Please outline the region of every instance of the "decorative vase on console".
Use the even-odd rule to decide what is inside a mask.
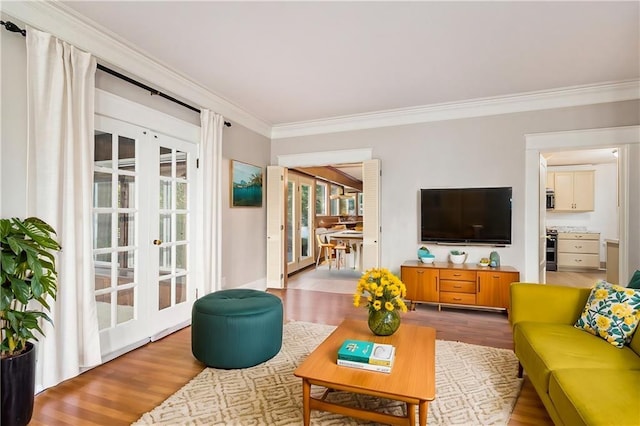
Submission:
[[[417,254],[418,254],[418,258],[419,260],[426,256],[430,254],[430,251],[424,246],[423,246],[419,248]]]
[[[407,308],[403,299],[406,295],[406,287],[399,278],[386,269],[379,269],[375,268],[366,271],[359,280],[354,298],[354,306],[359,307],[361,299],[364,297],[367,302],[365,306],[368,308],[368,325],[371,331],[376,335],[385,336],[392,335],[399,327],[401,322],[399,311],[406,312]]]

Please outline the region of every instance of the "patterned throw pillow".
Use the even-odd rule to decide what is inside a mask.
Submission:
[[[621,348],[630,341],[632,336],[640,321],[640,291],[610,284],[603,280],[594,285],[581,316],[576,322],[575,327],[583,329],[590,333],[603,338],[616,347]]]

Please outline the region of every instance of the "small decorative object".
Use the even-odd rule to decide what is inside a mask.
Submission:
[[[479,266],[485,267],[490,265],[490,259],[485,257],[481,258],[481,259],[479,263]]]
[[[495,251],[492,251],[490,254],[490,262],[496,264],[491,264],[492,267],[499,267],[500,265],[500,258],[499,254]]]
[[[425,254],[427,255],[423,255],[420,259],[422,263],[429,264],[433,263],[435,259],[435,255],[431,254]]]
[[[261,167],[248,164],[239,161],[231,160],[231,207],[262,207],[262,189],[263,171]]]
[[[423,246],[421,246],[418,250],[417,255],[418,253],[418,258],[421,259],[424,257],[428,257],[429,254],[430,256],[430,252],[427,247]]]
[[[449,255],[450,261],[455,264],[463,264],[466,260],[467,254],[463,251],[456,250],[452,250]]]
[[[374,268],[366,271],[359,280],[354,298],[354,306],[359,307],[362,296],[366,297],[367,302],[365,306],[368,308],[369,315],[368,322],[369,327],[372,332],[377,335],[384,336],[392,335],[400,326],[400,316],[398,311],[406,312],[407,308],[403,299],[406,295],[406,287],[399,278],[386,269],[380,269]]]

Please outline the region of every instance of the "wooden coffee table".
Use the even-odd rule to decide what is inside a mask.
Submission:
[[[403,323],[393,336],[382,337],[373,335],[365,321],[345,320],[309,356],[293,373],[303,379],[303,388],[304,426],[310,425],[310,411],[314,409],[332,412],[344,415],[387,424],[415,426],[416,405],[419,412],[419,425],[426,425],[428,404],[435,399],[435,329],[426,327]],[[391,373],[383,373],[351,368],[337,365],[337,351],[345,339],[365,340],[395,345],[396,349],[396,356]],[[321,398],[311,397],[311,384],[325,387],[328,391],[337,390],[369,395],[405,402],[407,410],[407,416],[399,416],[347,406],[327,401],[327,391]]]

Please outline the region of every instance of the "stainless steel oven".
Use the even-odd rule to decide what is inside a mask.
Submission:
[[[550,210],[555,208],[555,195],[554,190],[550,189],[546,189],[546,209]]]
[[[553,229],[547,229],[546,234],[546,271],[557,271],[557,241],[558,237],[557,230]]]

